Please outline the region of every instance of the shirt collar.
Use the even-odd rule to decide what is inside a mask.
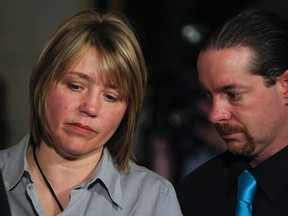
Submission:
[[[287,160],[288,156],[288,147],[286,147],[262,163],[257,166],[253,169],[251,171],[257,181],[257,182],[259,186],[266,195],[271,202],[276,201],[277,197],[288,187],[287,183],[288,181],[288,174],[286,173],[288,169],[288,164]]]
[[[254,168],[253,169],[249,168],[249,167],[244,157],[237,156],[232,154],[227,151],[224,153],[225,161],[229,167],[228,172],[230,177],[227,186],[227,195],[229,196],[232,190],[237,184],[237,179],[240,174],[245,170],[243,169],[249,169],[257,181],[258,185],[268,198],[271,202],[276,201],[277,197],[288,187],[287,183],[288,181],[288,174],[285,173],[288,169],[288,165],[287,161],[288,155],[288,147],[286,147],[271,157]]]
[[[107,148],[104,148],[103,154],[100,162],[99,163],[90,183],[100,180],[103,184],[109,195],[112,201],[120,207],[123,207],[123,197],[120,180],[122,174],[118,170]],[[28,168],[27,153],[28,146],[30,142],[30,135],[26,135],[21,141],[10,149],[9,156],[6,167],[2,170],[3,174],[3,178],[6,186],[7,186],[7,190],[11,190],[21,179],[26,170],[29,174]]]
[[[26,135],[19,143],[9,149],[3,151],[9,151],[8,155],[9,153],[7,164],[2,171],[3,173],[3,177],[6,187],[7,185],[7,190],[11,190],[20,180],[25,170],[26,171],[28,172],[27,151],[27,149],[30,139],[30,135]]]
[[[112,201],[121,208],[123,207],[123,197],[120,179],[122,174],[118,171],[117,167],[114,162],[112,157],[109,152],[107,148],[104,148],[103,154],[101,160],[98,165],[96,170],[95,171],[91,181],[90,181],[89,185],[93,183],[93,182],[100,181],[103,183],[104,187],[107,191]]]
[[[228,166],[228,175],[229,177],[227,185],[227,196],[229,196],[230,195],[232,190],[235,186],[237,183],[238,176],[246,169],[249,167],[246,161],[245,157],[235,155],[227,151],[224,154],[224,164],[225,162]]]

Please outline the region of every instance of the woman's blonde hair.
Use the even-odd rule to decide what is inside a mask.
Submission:
[[[123,91],[127,102],[127,109],[125,114],[119,127],[115,133],[105,145],[108,149],[118,167],[119,171],[126,172],[129,170],[128,163],[132,155],[132,150],[131,146],[134,132],[137,125],[137,121],[144,98],[147,79],[147,72],[144,58],[138,41],[134,32],[127,19],[120,15],[109,13],[102,14],[91,9],[81,11],[73,15],[63,23],[50,39],[44,48],[33,70],[30,81],[30,96],[29,100],[30,110],[31,143],[36,147],[43,139],[48,145],[52,143],[49,127],[46,115],[46,100],[51,86],[59,81],[65,72],[66,68],[77,61],[86,50],[92,47],[97,48],[100,72],[101,76],[107,81],[112,83],[118,88]]]

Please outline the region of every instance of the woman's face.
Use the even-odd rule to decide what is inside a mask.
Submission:
[[[102,152],[104,144],[110,139],[117,129],[125,113],[127,106],[126,101],[121,91],[110,84],[106,83],[99,79],[97,56],[97,50],[90,47],[76,63],[71,65],[65,73],[63,77],[59,82],[52,86],[48,93],[47,102],[47,117],[52,139],[52,144],[58,153],[67,158],[75,158],[84,157],[96,153]]]

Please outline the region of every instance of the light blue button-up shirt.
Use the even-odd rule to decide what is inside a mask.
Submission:
[[[130,161],[130,171],[125,174],[120,173],[114,165],[112,158],[107,149],[104,149],[104,153],[101,160],[90,181],[75,188],[71,191],[69,204],[60,215],[65,216],[131,216],[180,216],[182,215],[176,195],[175,191],[171,183],[157,174]],[[37,215],[44,216],[38,193],[29,173],[28,165],[26,156],[30,138],[27,134],[20,143],[6,150],[0,152],[0,166],[6,188],[11,210],[13,216],[30,216]]]

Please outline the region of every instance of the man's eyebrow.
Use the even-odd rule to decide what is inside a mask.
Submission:
[[[236,89],[242,88],[244,87],[237,84],[229,84],[231,85],[226,85],[219,88],[218,90],[222,92],[228,91],[234,89],[235,89],[238,88]]]
[[[228,85],[223,86],[216,88],[217,93],[218,92],[225,92],[235,89],[245,89],[245,86],[244,86],[237,84],[230,84]],[[203,92],[205,93],[210,92],[209,90],[204,87],[201,87],[200,89],[203,94]]]

